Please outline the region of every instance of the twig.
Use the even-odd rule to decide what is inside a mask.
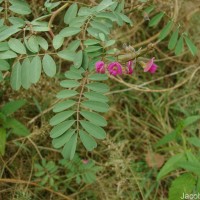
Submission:
[[[53,13],[50,19],[48,25],[50,35],[51,33],[52,39],[54,36],[54,34],[51,28],[53,22],[56,16],[62,11],[70,4],[68,3],[65,4],[57,10],[53,12]]]

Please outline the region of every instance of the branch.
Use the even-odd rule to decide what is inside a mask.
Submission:
[[[48,25],[50,35],[51,33],[52,39],[54,36],[54,34],[51,28],[53,22],[56,16],[62,11],[70,4],[68,3],[65,4],[57,10],[53,12],[53,13],[50,19]]]

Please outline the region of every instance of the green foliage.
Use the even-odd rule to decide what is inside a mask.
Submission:
[[[40,179],[40,184],[43,186],[48,185],[55,189],[56,190],[58,190],[58,188],[56,184],[55,185],[55,181],[59,179],[59,176],[57,175],[58,171],[58,166],[52,161],[46,161],[44,158],[41,163],[42,164],[36,163],[34,165],[35,171],[36,171],[34,175],[39,179]]]
[[[164,12],[161,12],[157,14],[149,21],[149,26],[151,27],[155,26],[160,22],[164,15]]]
[[[191,194],[195,187],[196,179],[193,175],[189,173],[186,173],[181,175],[173,181],[169,190],[169,200],[173,200],[177,199],[177,200],[183,197],[183,194]]]
[[[179,162],[187,161],[186,160],[185,154],[181,153],[182,154],[178,154],[168,159],[167,161],[160,171],[157,176],[157,180],[159,180],[169,173],[179,168]]]
[[[200,120],[200,116],[198,115],[194,115],[196,116],[191,116],[186,118],[186,119],[183,120],[178,123],[176,129],[174,130],[170,133],[166,135],[160,140],[157,142],[156,147],[158,147],[166,144],[167,143],[177,139],[180,139],[180,136],[183,132],[184,128],[185,128],[194,123]]]
[[[104,74],[92,75],[88,76],[88,72],[82,69],[77,69],[73,67],[65,73],[67,79],[60,82],[60,85],[66,89],[61,91],[57,94],[57,98],[64,100],[56,105],[55,104],[54,111],[58,113],[50,120],[50,124],[54,126],[50,133],[51,138],[53,138],[52,144],[55,148],[59,148],[63,147],[62,151],[62,155],[67,159],[73,159],[75,152],[78,138],[80,137],[80,140],[88,151],[92,151],[97,145],[94,138],[99,139],[104,139],[106,135],[105,131],[100,127],[106,125],[107,123],[103,117],[96,112],[108,112],[108,105],[104,102],[100,102],[95,100],[91,101],[88,95],[89,90],[94,90],[96,95],[98,95],[107,101],[103,94],[108,91],[108,85],[101,83],[95,81],[107,80],[107,76]],[[87,83],[90,79],[91,83]]]
[[[90,184],[96,181],[96,173],[98,173],[101,169],[101,167],[97,166],[95,166],[95,164],[93,160],[81,160],[76,153],[74,157],[71,161],[64,160],[64,159],[60,161],[60,164],[65,167],[67,171],[66,175],[70,182],[73,180],[75,180],[77,184],[85,183],[89,183]]]
[[[185,36],[184,38],[186,43],[188,47],[188,48],[194,57],[195,54],[196,56],[197,50],[197,48],[193,43],[188,37],[189,36]]]
[[[41,163],[36,162],[34,165],[35,173],[34,172],[35,180],[39,182],[40,185],[44,186],[51,187],[57,191],[63,182],[66,185],[70,185],[74,180],[77,184],[88,183],[90,184],[96,181],[96,175],[99,171],[101,168],[98,166],[96,166],[94,161],[92,160],[83,160],[76,154],[72,160],[70,161],[64,159],[60,159],[58,164],[57,164],[53,161],[48,161],[45,159],[42,160]],[[60,176],[60,171],[64,171],[65,175]]]
[[[1,108],[0,109],[0,125],[6,130],[11,130],[12,133],[14,133],[19,136],[27,136],[29,134],[29,130],[20,122],[11,116],[11,115],[23,106],[26,102],[25,100],[15,100],[17,101],[13,101],[9,102],[6,104]]]
[[[162,40],[169,34],[173,25],[173,21],[169,21],[166,26],[162,29],[161,33],[160,31],[159,39]]]
[[[17,100],[15,101],[11,101],[7,103],[2,107],[0,109],[0,149],[0,155],[4,155],[5,151],[6,140],[7,138],[7,134],[11,132],[19,136],[25,136],[29,135],[29,130],[20,122],[11,116],[11,115],[22,107],[26,102],[25,100]]]
[[[175,48],[175,54],[177,55],[179,55],[183,52],[184,48],[183,50],[184,46],[184,42],[182,34],[178,40],[177,44]]]

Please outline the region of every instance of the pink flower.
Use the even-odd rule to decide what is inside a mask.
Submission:
[[[122,65],[121,67],[120,63],[116,62],[113,62],[108,65],[108,70],[111,75],[115,76],[119,74],[120,76],[122,73]]]
[[[133,61],[128,61],[126,70],[127,74],[128,74],[132,75],[133,73]]]
[[[99,61],[97,62],[96,62],[95,66],[97,74],[98,73],[104,74],[105,72],[105,65],[103,61]]]
[[[83,159],[82,162],[84,164],[88,164],[89,160],[85,159]]]
[[[146,63],[146,67],[144,68],[144,72],[150,72],[151,74],[155,73],[158,67],[154,62],[154,58],[155,60],[154,56],[151,60],[150,59],[148,63]]]

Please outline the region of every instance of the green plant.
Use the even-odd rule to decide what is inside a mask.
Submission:
[[[26,20],[25,16],[31,14],[31,10],[29,4],[21,0],[9,0],[7,3],[5,18],[1,20],[0,45],[1,49],[0,60],[1,71],[11,70],[10,82],[13,89],[18,91],[21,87],[28,89],[39,81],[42,71],[50,78],[54,77],[57,72],[56,62],[58,58],[72,63],[71,67],[65,74],[66,80],[61,80],[60,85],[66,89],[58,93],[56,97],[62,100],[54,108],[55,115],[50,122],[54,127],[50,133],[54,147],[60,149],[64,146],[62,153],[65,158],[72,159],[75,153],[77,142],[79,138],[88,151],[92,151],[97,145],[95,139],[104,139],[106,135],[105,131],[101,127],[107,124],[105,120],[97,112],[107,112],[109,108],[107,104],[107,98],[104,94],[109,90],[107,84],[95,82],[107,80],[107,75],[103,74],[94,74],[94,66],[97,61],[102,60],[107,63],[119,61],[125,63],[143,55],[153,48],[148,47],[145,49],[136,51],[129,46],[130,50],[136,52],[122,54],[115,46],[116,41],[112,39],[111,31],[115,23],[119,26],[126,24],[133,26],[132,22],[124,13],[124,1],[120,2],[109,0],[104,0],[96,6],[81,6],[76,3],[67,2],[62,5],[60,1],[53,3],[49,0],[45,2],[46,14],[30,21]],[[168,48],[173,49],[176,45],[175,52],[177,56],[183,51],[183,38],[194,56],[196,53],[196,48],[188,37],[184,32],[178,40],[178,28],[171,36]],[[56,16],[66,9],[63,21],[65,25],[58,32],[53,23]],[[162,30],[159,37],[160,40],[164,39],[171,31],[176,23],[171,19]],[[158,12],[149,22],[149,26],[154,27],[161,21],[165,14],[164,12]],[[150,6],[143,11],[148,14],[154,10],[155,6]],[[67,39],[76,36],[76,40],[70,40],[66,47],[65,43]],[[23,6],[23,10],[19,9]],[[11,13],[15,14],[12,17]]]
[[[29,131],[21,122],[12,117],[12,114],[22,107],[26,102],[25,100],[14,100],[16,101],[11,101],[7,103],[2,107],[0,109],[0,139],[1,137],[0,144],[0,154],[3,155],[4,155],[5,151],[6,140],[11,133],[15,134],[18,136],[25,136],[29,135],[30,132]]]
[[[63,154],[64,159],[58,165],[53,161],[42,160],[42,164],[35,164],[36,171],[35,175],[43,186],[49,186],[57,190],[61,183],[67,178],[69,182],[76,180],[76,183],[91,183],[95,181],[95,176],[99,169],[92,160],[85,164],[76,154],[77,145],[83,145],[87,151],[93,151],[97,146],[97,142],[106,138],[106,131],[107,121],[102,115],[109,111],[108,98],[109,89],[108,82],[109,78],[123,84],[131,90],[144,91],[151,91],[142,84],[138,86],[131,84],[134,79],[129,79],[136,68],[141,67],[143,72],[155,73],[158,67],[152,57],[147,63],[145,56],[150,55],[152,51],[164,38],[169,40],[167,45],[169,50],[174,52],[176,56],[181,55],[186,47],[194,57],[197,53],[197,48],[193,43],[185,29],[177,19],[176,11],[172,17],[158,7],[145,0],[140,0],[145,20],[149,20],[148,27],[142,27],[141,33],[146,32],[145,28],[152,31],[160,31],[154,43],[141,43],[139,50],[131,46],[137,39],[126,45],[120,45],[124,41],[119,37],[114,39],[113,34],[117,26],[121,26],[122,30],[135,25],[131,18],[135,11],[142,12],[136,5],[132,11],[132,6],[126,6],[126,0],[104,0],[95,4],[87,4],[83,2],[57,1],[46,0],[42,6],[42,14],[33,15],[30,5],[24,0],[0,0],[0,13],[2,17],[0,21],[0,82],[6,87],[9,80],[13,90],[29,89],[39,82],[45,74],[49,79],[54,77],[63,89],[57,93],[53,110],[55,114],[49,121],[53,128],[50,132],[53,147]],[[197,156],[191,149],[200,147],[200,141],[197,135],[187,136],[184,132],[187,126],[199,120],[199,115],[189,117],[179,122],[174,130],[159,141],[156,146],[156,151],[162,151],[169,142],[180,148],[165,164],[158,174],[157,179],[162,181],[166,175],[176,170],[186,170],[186,174],[182,175],[175,181],[170,190],[170,198],[173,198],[174,191],[181,189],[175,186],[187,178],[192,180],[192,187],[199,176],[200,161]],[[20,136],[26,136],[30,133],[20,122],[9,116],[24,104],[23,101],[17,101],[1,107],[0,114],[1,127],[0,132],[0,154],[4,154],[7,135],[12,132]],[[67,175],[59,182],[60,169],[65,171]],[[64,18],[57,20],[58,15],[63,16]],[[162,23],[165,19],[166,25]],[[153,90],[157,92],[161,90]]]
[[[36,163],[34,165],[36,171],[34,175],[36,176],[34,177],[40,178],[40,183],[42,186],[46,185],[50,185],[52,187],[56,190],[58,190],[58,188],[56,184],[55,185],[55,180],[58,180],[59,178],[58,174],[57,176],[58,170],[58,166],[54,163],[56,162],[50,161],[46,161],[46,159],[43,159],[41,163],[42,164]]]
[[[57,164],[53,161],[48,161],[44,158],[41,163],[35,163],[34,167],[35,169],[35,173],[36,181],[39,181],[41,186],[49,186],[55,189],[56,191],[62,184],[69,185],[74,181],[78,184],[86,183],[87,184],[93,183],[96,179],[96,173],[102,168],[98,166],[95,166],[95,162],[92,160],[83,160],[76,154],[73,159],[69,161],[65,159],[60,159],[58,164]],[[64,171],[65,175],[61,177],[59,173],[60,171]]]
[[[165,176],[174,171],[184,169],[188,173],[185,173],[181,175],[173,181],[169,191],[169,198],[170,200],[174,199],[179,198],[185,193],[190,194],[193,190],[195,194],[199,191],[199,184],[198,184],[200,176],[199,167],[200,169],[200,161],[198,157],[198,155],[194,155],[190,149],[192,146],[199,147],[199,140],[196,136],[192,137],[189,136],[184,134],[183,130],[189,126],[200,120],[200,115],[195,115],[197,116],[191,116],[179,122],[175,130],[163,137],[157,144],[157,148],[161,148],[161,149],[168,143],[174,141],[181,145],[180,146],[178,153],[167,160],[167,161],[159,172],[157,176],[157,180],[159,181],[165,177]],[[186,179],[187,179],[187,184],[185,184]]]

